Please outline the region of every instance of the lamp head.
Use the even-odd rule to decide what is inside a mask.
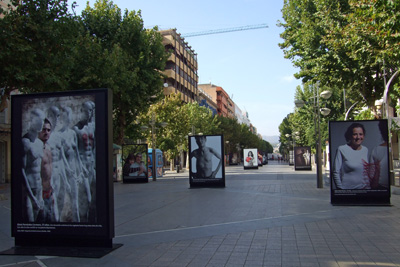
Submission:
[[[300,99],[296,99],[294,102],[295,106],[299,108],[303,107],[305,104],[305,102],[304,101]]]
[[[325,116],[329,115],[331,110],[328,108],[321,108],[320,110],[321,114]]]
[[[332,93],[331,91],[325,91],[321,92],[320,96],[324,99],[329,99],[331,97]]]

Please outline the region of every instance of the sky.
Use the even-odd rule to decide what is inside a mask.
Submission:
[[[185,34],[252,25],[267,24],[268,28],[257,29],[190,37],[184,38],[197,54],[198,66],[199,84],[210,83],[223,88],[242,111],[247,111],[251,122],[262,136],[274,136],[279,135],[279,126],[285,117],[294,110],[294,96],[296,87],[301,84],[300,80],[295,79],[293,75],[298,71],[289,59],[285,59],[283,53],[277,44],[283,42],[279,35],[284,29],[276,25],[282,20],[281,10],[283,6],[283,0],[177,0],[148,0],[144,1],[126,0],[114,0],[113,2],[122,10],[137,11],[141,10],[141,13],[145,28],[152,28],[156,25],[161,30],[176,28],[178,33]],[[86,6],[87,0],[75,0],[78,5],[76,9],[78,16]],[[90,0],[89,5],[93,8],[95,0]]]

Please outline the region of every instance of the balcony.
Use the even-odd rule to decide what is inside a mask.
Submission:
[[[169,86],[165,88],[164,89],[164,95],[168,95],[176,93],[175,92],[175,88],[173,86]]]
[[[171,54],[168,59],[168,61],[171,61],[175,63],[176,65],[176,58],[174,54]]]
[[[162,73],[168,77],[175,79],[176,72],[174,70],[170,69],[167,69],[163,71],[164,72]]]

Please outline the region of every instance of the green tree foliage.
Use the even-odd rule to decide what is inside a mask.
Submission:
[[[381,98],[384,90],[384,81],[399,67],[399,52],[397,48],[399,43],[399,5],[397,1],[347,0],[332,1],[328,0],[285,0],[282,11],[284,22],[279,25],[285,29],[281,36],[285,41],[279,45],[284,51],[286,58],[291,59],[294,65],[301,69],[296,75],[304,81],[320,81],[322,85],[333,85],[338,88],[346,88],[348,97],[354,102],[358,101],[370,107],[374,107],[374,101]]]
[[[351,0],[285,0],[282,12],[284,22],[279,24],[285,29],[281,36],[284,40],[280,45],[284,52],[286,58],[291,59],[294,65],[301,69],[295,76],[305,82],[303,88],[298,87],[294,98],[309,102],[314,94],[311,85],[320,82],[320,91],[327,90],[332,91],[332,96],[326,103],[327,107],[331,109],[331,114],[327,117],[320,116],[321,122],[321,134],[322,140],[327,139],[328,129],[327,124],[328,120],[359,119],[376,119],[375,100],[382,98],[386,83],[400,65],[400,52],[398,48],[400,43],[400,5],[397,1]],[[315,105],[310,104],[296,110],[282,122],[280,128],[282,149],[286,148],[282,142],[287,142],[284,135],[290,130],[300,132],[299,144],[314,146],[316,137],[315,122],[317,111]],[[394,83],[391,98],[399,98],[398,86]],[[356,115],[352,112],[366,106],[370,108]]]
[[[281,151],[286,152],[290,149],[289,142],[292,146],[292,137],[295,132],[299,133],[295,143],[300,146],[309,146],[315,149],[318,129],[317,128],[317,122],[320,121],[320,131],[322,140],[328,140],[328,126],[329,120],[343,120],[345,115],[344,109],[342,92],[338,89],[334,89],[327,87],[321,87],[307,83],[296,88],[295,99],[299,99],[304,101],[304,106],[300,108],[296,108],[295,112],[288,115],[282,122],[279,127],[281,147]],[[320,97],[318,101],[317,95],[324,91],[329,91],[333,93],[327,101]],[[330,115],[324,116],[319,112],[322,107],[330,108]],[[289,133],[289,137],[285,136]]]
[[[0,56],[0,88],[4,88],[6,98],[13,89],[18,89],[23,92],[53,92],[58,91],[99,88],[110,88],[113,93],[113,117],[114,141],[122,145],[125,134],[131,135],[138,130],[137,125],[132,123],[141,110],[147,110],[151,96],[160,96],[162,92],[162,75],[168,55],[162,43],[162,36],[157,32],[157,28],[145,30],[140,12],[126,10],[122,13],[120,9],[111,1],[105,0],[97,0],[92,9],[88,4],[81,17],[72,16],[69,12],[66,0],[35,0],[33,1],[12,1],[17,9],[3,10],[4,18],[0,20],[0,28],[2,34]]]
[[[189,131],[193,134],[201,133],[205,135],[213,134],[215,132],[219,129],[220,123],[217,117],[213,115],[211,110],[203,106],[199,106],[198,103],[188,103],[183,106],[183,112],[188,115],[188,122],[187,126]]]
[[[140,12],[125,10],[122,15],[121,11],[112,1],[104,0],[97,0],[93,8],[88,5],[82,13],[81,23],[84,30],[79,40],[80,44],[76,48],[77,66],[74,70],[73,89],[90,88],[111,88],[113,92],[114,139],[116,143],[121,144],[125,135],[138,131],[137,125],[133,123],[140,111],[146,109],[152,96],[158,96],[162,94],[162,79],[161,72],[164,68],[168,54],[165,51],[162,41],[162,36],[157,32],[157,28],[145,30]]]
[[[168,159],[173,159],[178,153],[185,141],[185,136],[182,134],[187,131],[187,114],[184,113],[182,108],[183,104],[179,95],[173,95],[166,96],[163,100],[151,105],[147,112],[143,112],[139,115],[138,120],[139,125],[148,127],[148,129],[142,132],[143,136],[147,141],[151,147],[154,147],[153,138],[154,136],[155,145],[162,150]],[[153,123],[156,131],[152,134],[152,127]],[[166,123],[167,125],[163,128],[160,123]]]
[[[74,19],[68,12],[67,0],[53,0],[15,1],[10,2],[17,8],[13,9],[0,10],[4,16],[0,21],[0,29],[1,33],[0,44],[0,88],[4,88],[5,97],[8,97],[11,91],[17,89],[23,92],[43,92],[60,91],[70,89],[69,84],[71,72],[75,65],[74,60],[72,56],[77,33],[77,25]]]
[[[238,151],[237,146],[237,144],[240,144],[243,138],[243,136],[241,136],[240,128],[240,124],[238,123],[236,119],[229,118],[221,116],[216,117],[220,123],[220,125],[216,133],[217,134],[223,134],[224,138],[226,153],[230,152],[231,153],[237,152]]]
[[[224,134],[224,141],[230,141],[225,144],[226,152],[239,152],[243,146],[243,148],[256,148],[260,151],[264,152],[273,147],[267,142],[268,141],[263,140],[258,136],[250,131],[250,128],[245,124],[241,124],[234,118],[230,118],[219,116],[217,118],[220,122],[219,128],[215,134]]]
[[[190,103],[186,104],[182,103],[180,94],[171,94],[160,101],[152,105],[147,112],[141,114],[139,118],[140,125],[150,126],[153,119],[157,126],[156,141],[157,147],[164,151],[168,160],[171,160],[178,156],[181,151],[188,151],[188,141],[187,136],[195,130],[195,133],[211,134],[213,132],[218,128],[219,123],[215,116],[214,118],[211,111],[204,107],[200,107],[197,103]],[[142,134],[148,141],[151,146],[153,146],[152,139],[152,135],[150,131],[147,131]],[[160,127],[160,122],[165,122],[168,124],[164,127]]]
[[[271,153],[273,149],[271,145],[266,141],[262,140],[256,135],[252,133],[247,125],[239,124],[236,119],[222,117],[220,116],[213,116],[210,110],[195,103],[182,103],[180,94],[172,94],[150,106],[149,110],[141,114],[138,118],[138,125],[145,126],[149,128],[142,132],[141,138],[146,139],[150,146],[153,146],[151,129],[151,125],[153,120],[156,127],[155,140],[157,147],[163,151],[168,160],[172,160],[176,157],[183,151],[188,151],[188,135],[201,133],[205,135],[220,134],[224,134],[224,141],[229,141],[229,143],[225,143],[225,148],[230,152],[240,152],[242,147],[257,148],[261,151]],[[161,122],[167,122],[166,127],[161,127]],[[129,136],[133,139],[137,136]]]
[[[279,139],[280,144],[279,151],[282,155],[287,155],[290,149],[290,141],[289,137],[286,136],[287,134],[290,135],[292,134],[292,128],[289,122],[290,120],[290,116],[294,115],[293,114],[292,112],[285,117],[279,126],[279,130],[280,134]]]

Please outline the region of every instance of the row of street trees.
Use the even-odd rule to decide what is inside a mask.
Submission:
[[[192,128],[204,134],[224,134],[225,140],[230,140],[229,147],[230,151],[234,151],[237,144],[247,147],[255,147],[267,152],[267,143],[250,132],[247,126],[239,125],[235,120],[212,116],[208,110],[195,104],[183,104],[178,94],[163,99],[162,75],[169,53],[162,44],[162,38],[157,28],[145,29],[140,11],[122,11],[110,0],[97,0],[92,8],[88,4],[80,16],[70,12],[67,0],[38,0],[26,1],[12,0],[13,7],[0,11],[0,29],[2,36],[0,40],[0,82],[3,104],[13,90],[17,89],[23,93],[51,92],[97,88],[111,88],[113,96],[113,118],[114,140],[115,144],[123,144],[126,138],[135,140],[145,138],[151,141],[150,135],[141,131],[140,125],[148,125],[154,114],[157,121],[168,122],[167,128],[159,129],[157,144],[173,159],[180,150],[187,150],[187,141],[186,137]],[[74,3],[70,8],[74,11]]]
[[[286,58],[290,59],[300,71],[294,75],[303,81],[303,86],[296,89],[295,99],[310,101],[314,96],[310,87],[319,85],[319,91],[328,90],[332,92],[332,97],[325,104],[332,110],[328,120],[343,120],[350,106],[354,105],[353,111],[359,111],[365,106],[368,110],[348,117],[348,119],[373,119],[378,115],[374,101],[382,98],[387,82],[400,67],[400,1],[352,0],[341,0],[337,1],[323,0],[285,0],[282,12],[284,21],[278,24],[285,29],[281,36],[284,41],[279,45],[284,52]],[[280,125],[281,143],[287,142],[286,133],[300,132],[299,145],[315,146],[314,118],[316,111],[312,105],[307,105],[303,108],[296,109],[294,113],[287,116]],[[322,140],[327,138],[327,119],[321,117]],[[392,100],[400,97],[398,85],[394,85],[390,92]]]
[[[272,153],[273,149],[271,144],[251,132],[247,125],[239,123],[236,119],[219,116],[213,116],[212,112],[208,108],[200,106],[196,103],[182,103],[180,94],[172,94],[157,102],[151,105],[147,112],[143,112],[138,118],[137,124],[149,126],[152,122],[158,125],[165,121],[166,127],[158,127],[154,137],[158,148],[164,151],[168,160],[174,159],[183,151],[188,151],[188,136],[191,134],[201,134],[205,135],[224,134],[224,140],[229,142],[225,144],[226,152],[240,153],[243,148],[257,148],[260,152],[267,153]],[[152,147],[152,133],[147,130],[141,132],[137,132],[129,138],[134,139],[146,139]]]

